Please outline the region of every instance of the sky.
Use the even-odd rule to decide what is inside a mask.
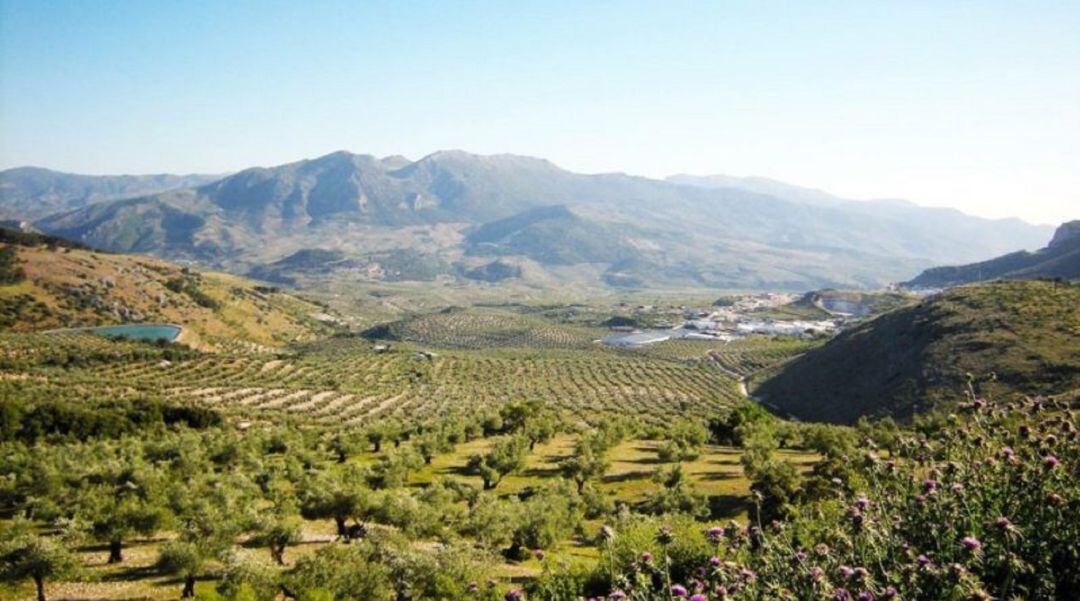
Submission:
[[[87,1],[0,0],[0,168],[33,165],[80,173],[221,173],[315,157],[337,150],[418,158],[436,150],[458,148],[482,154],[511,153],[544,157],[573,172],[623,172],[655,178],[680,173],[770,177],[852,198],[901,198],[989,217],[1015,216],[1040,224],[1080,218],[1080,1],[1033,1],[659,2],[576,0],[334,2],[330,1]]]

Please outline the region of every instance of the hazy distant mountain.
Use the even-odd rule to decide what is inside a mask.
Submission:
[[[211,175],[171,175],[167,174],[139,175],[97,176],[69,174],[35,167],[21,167],[0,171],[0,216],[6,219],[35,220],[53,213],[80,208],[89,204],[106,200],[151,194],[167,190],[201,185],[222,177]]]
[[[1080,280],[1080,219],[1060,225],[1047,247],[1034,252],[1018,251],[986,261],[966,265],[937,267],[928,269],[904,285],[913,288],[941,288],[985,280],[1004,279],[1059,278]]]
[[[511,155],[478,156],[460,151],[441,151],[415,161],[340,152],[270,168],[251,168],[203,185],[99,204],[49,216],[34,223],[42,230],[114,250],[150,252],[172,258],[187,258],[243,273],[309,248],[343,252],[339,265],[353,277],[407,277],[414,272],[428,279],[434,270],[452,277],[498,258],[516,257],[564,277],[594,278],[617,286],[684,285],[735,288],[814,288],[826,286],[873,286],[906,278],[931,265],[980,259],[1046,239],[1049,229],[1013,220],[985,220],[955,212],[891,203],[862,203],[796,194],[775,181],[762,188],[693,186],[618,174],[583,175],[566,171],[545,160]]]

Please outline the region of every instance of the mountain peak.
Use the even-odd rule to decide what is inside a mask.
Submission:
[[[1075,243],[1080,240],[1080,220],[1074,220],[1064,223],[1058,227],[1048,245],[1048,248],[1057,248],[1069,244]]]

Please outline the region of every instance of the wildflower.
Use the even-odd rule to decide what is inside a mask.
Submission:
[[[650,563],[653,559],[652,553],[648,551],[645,551],[640,554],[640,561],[646,564]]]
[[[813,581],[822,581],[825,576],[825,571],[821,567],[817,566],[810,567],[810,576]]]
[[[882,594],[883,599],[894,599],[898,597],[898,592],[896,588],[890,585],[885,590]]]
[[[709,564],[715,568],[715,567],[719,567],[722,563],[720,558],[715,556],[713,556],[709,558]]]
[[[897,467],[897,463],[893,460],[890,460],[885,463],[886,468],[890,471],[895,471]]]
[[[1012,524],[1010,520],[1006,517],[1002,516],[995,520],[994,525],[998,528],[1002,530],[1007,530],[1011,528]]]
[[[855,505],[859,510],[864,511],[870,507],[870,501],[866,495],[861,495],[855,500]]]
[[[807,559],[807,553],[803,550],[799,550],[794,555],[796,560],[801,563]]]
[[[938,484],[936,480],[928,479],[923,482],[923,490],[929,494],[933,494],[937,489]]]
[[[621,590],[617,589],[613,591],[608,595],[608,601],[621,601],[626,599],[628,595]]]
[[[842,579],[846,580],[851,578],[854,572],[854,570],[848,566],[843,565],[838,568],[838,573]]]
[[[830,550],[828,546],[823,543],[820,543],[814,547],[814,551],[816,555],[824,557],[829,555]]]
[[[708,598],[703,594],[698,593],[693,595],[689,598],[689,601],[708,601]]]
[[[673,597],[680,597],[678,598],[686,597],[688,593],[687,589],[684,586],[677,584],[671,586],[671,593]]]
[[[971,536],[967,536],[962,539],[962,544],[967,550],[971,552],[975,552],[981,549],[982,543],[976,538]]]
[[[477,582],[473,581],[468,584],[467,587],[468,592],[477,592],[479,589],[479,585]]]
[[[953,483],[950,488],[953,493],[961,493],[964,489],[964,487],[962,483]]]
[[[930,559],[924,554],[917,555],[917,561],[920,565],[925,566],[931,563]]]
[[[504,596],[505,601],[523,601],[524,597],[523,593],[517,589],[510,589]]]
[[[545,554],[543,550],[539,549],[536,549],[533,554],[536,559],[540,561],[541,561],[545,558]]]
[[[835,601],[850,601],[852,598],[850,592],[843,588],[837,588],[834,593],[833,597]]]
[[[740,571],[740,575],[745,582],[750,583],[756,581],[756,574],[752,569],[744,568]]]
[[[857,597],[857,601],[875,601],[875,595],[870,591],[861,591]]]
[[[854,576],[856,580],[861,581],[865,581],[869,576],[869,571],[862,567],[858,567],[854,569]]]
[[[1054,455],[1047,455],[1043,461],[1045,466],[1049,469],[1053,469],[1058,466],[1060,462],[1059,462],[1058,458]]]
[[[706,536],[709,541],[715,544],[720,542],[724,536],[724,529],[719,526],[715,526],[710,528],[706,532]]]
[[[726,599],[728,596],[728,591],[726,587],[722,585],[716,586],[715,593],[719,599]]]

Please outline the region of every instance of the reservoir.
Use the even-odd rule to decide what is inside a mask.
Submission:
[[[107,326],[87,328],[76,328],[66,331],[77,331],[112,337],[119,337],[132,340],[149,341],[154,341],[162,339],[172,342],[179,336],[181,330],[179,326],[168,324],[125,324],[123,325]]]

